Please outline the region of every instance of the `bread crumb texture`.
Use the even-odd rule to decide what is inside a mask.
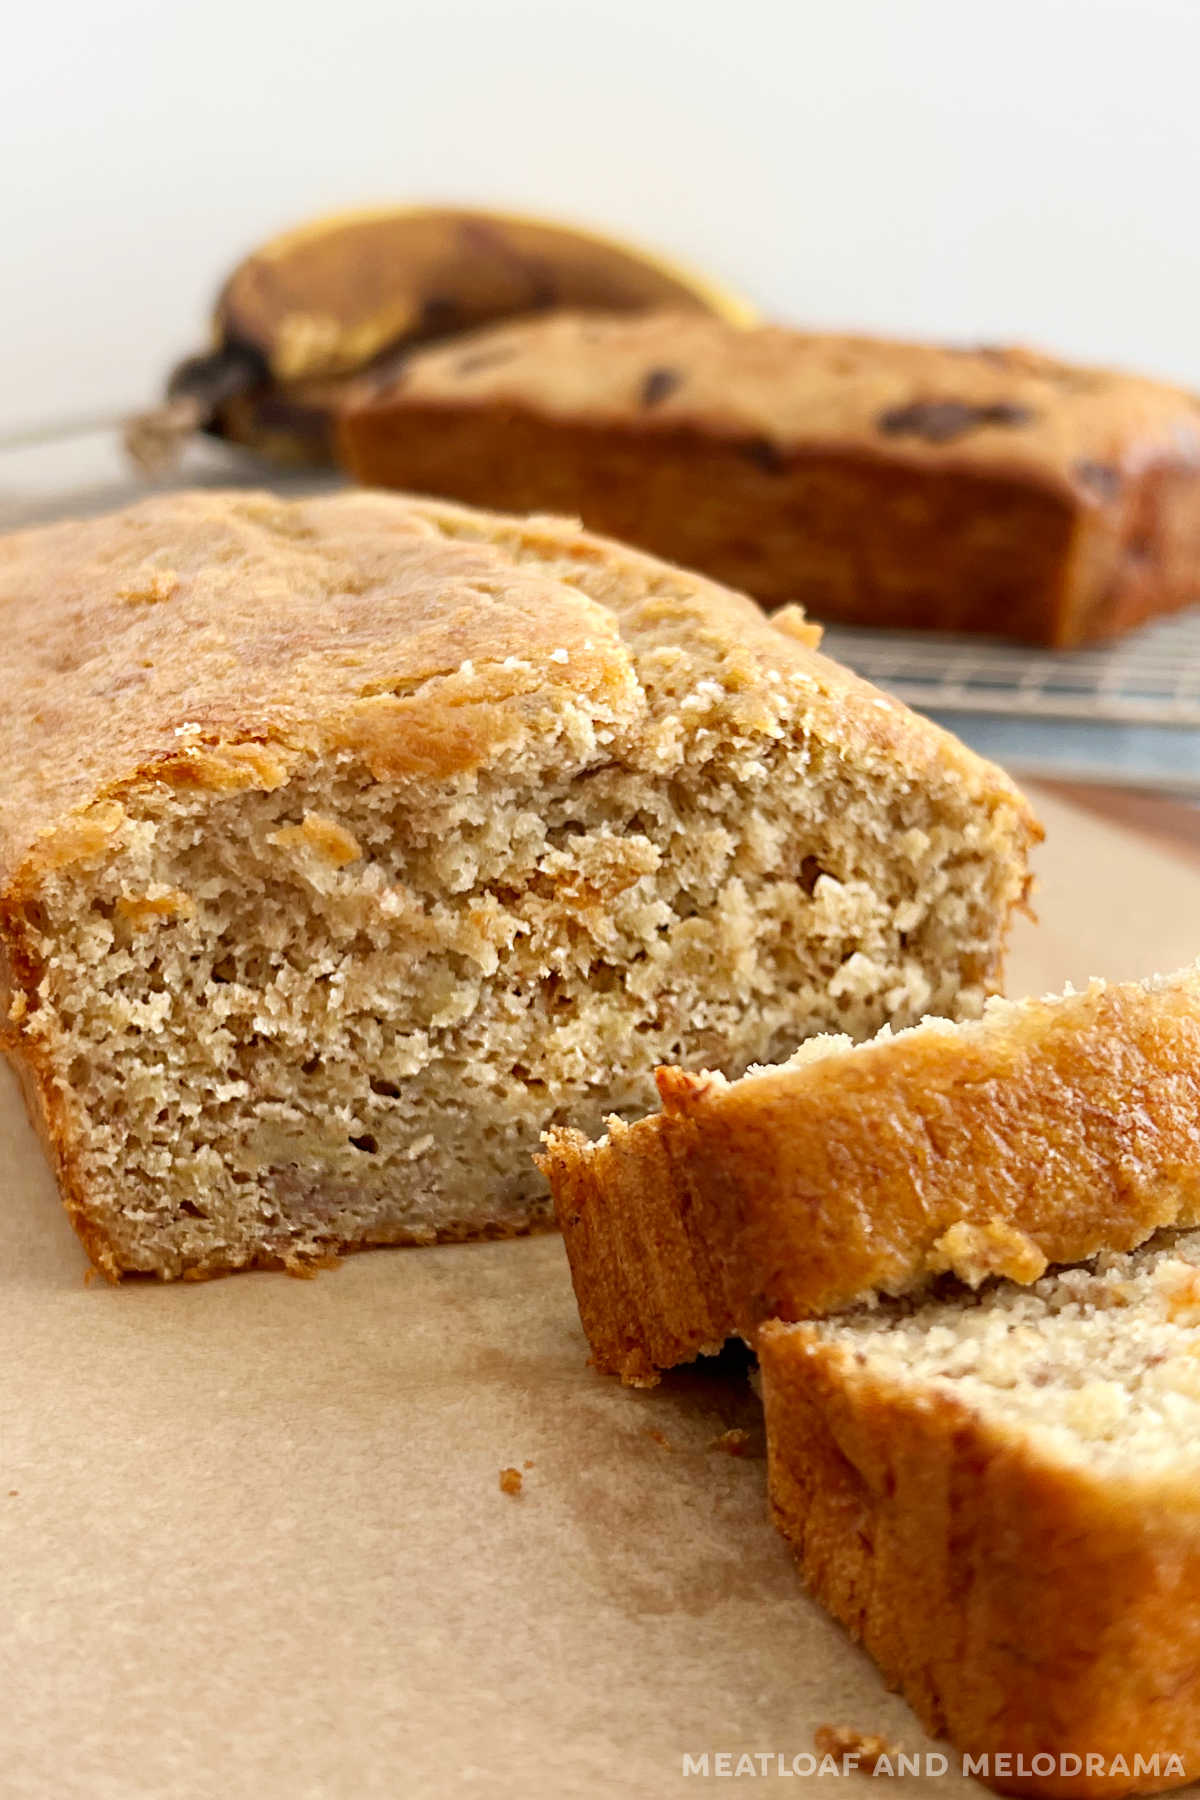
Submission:
[[[491,517],[436,503],[359,492],[288,504],[263,494],[156,497],[117,516],[17,534],[0,542],[7,705],[0,727],[0,930],[7,950],[9,1045],[22,1064],[78,1230],[103,1268],[180,1276],[273,1262],[299,1268],[348,1246],[525,1231],[548,1220],[549,1199],[529,1156],[541,1126],[643,1112],[660,1062],[708,1065],[732,1076],[818,1030],[861,1036],[933,1010],[971,1016],[996,984],[1009,915],[1026,893],[1026,850],[1037,830],[1021,797],[998,771],[819,655],[792,622],[785,634],[738,595],[555,521]]]
[[[737,1458],[744,1458],[753,1455],[751,1432],[745,1428],[735,1427],[726,1430],[713,1439],[710,1448]]]
[[[973,1292],[953,1286],[950,1295],[914,1307],[892,1302],[820,1327],[821,1341],[850,1358],[857,1373],[955,1402],[1004,1434],[1032,1435],[1047,1456],[1136,1478],[1156,1471],[1187,1472],[1200,1497],[1200,1231],[1161,1232],[1133,1253],[1105,1252],[1082,1266],[1054,1271],[1026,1288],[998,1281]]]

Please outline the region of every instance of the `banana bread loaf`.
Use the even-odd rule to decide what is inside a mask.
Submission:
[[[735,1072],[800,1036],[840,1025],[857,1037],[935,1007],[971,1015],[996,983],[1009,915],[1024,893],[1032,817],[1003,775],[813,651],[814,633],[794,611],[770,623],[747,599],[558,522],[512,520],[358,492],[292,505],[262,495],[208,493],[153,499],[114,516],[0,539],[6,708],[0,726],[0,932],[6,978],[7,1045],[24,1069],[74,1223],[100,1267],[177,1276],[270,1262],[296,1264],[342,1247],[526,1229],[548,1218],[550,1203],[529,1155],[545,1121],[645,1110],[656,1063],[682,1057]]]
[[[773,1518],[794,1548],[809,1589],[863,1644],[933,1733],[946,1733],[991,1785],[1016,1793],[1082,1797],[1156,1791],[1200,1776],[1200,1232],[1161,1234],[1140,1250],[1046,1276],[1030,1289],[1004,1282],[911,1308],[894,1301],[844,1320],[796,1325],[765,1323],[758,1336]]]
[[[516,510],[557,510],[749,592],[769,606],[796,599],[818,618],[877,626],[980,632],[1064,647],[1110,636],[1200,596],[1200,408],[1193,397],[1160,383],[1065,364],[1021,349],[972,351],[771,328],[745,329],[697,315],[657,314],[617,318],[564,314],[496,328],[413,354],[389,374],[363,383],[340,422],[340,454],[358,480]]]
[[[783,1065],[753,1071],[739,1082],[667,1068],[657,1074],[663,1110],[629,1127],[616,1120],[598,1144],[572,1129],[551,1130],[541,1164],[552,1183],[582,1319],[597,1365],[641,1384],[740,1333],[750,1341],[764,1318],[794,1320],[850,1307],[875,1292],[896,1294],[921,1287],[948,1269],[972,1283],[1000,1273],[1028,1283],[1053,1262],[1077,1261],[1104,1248],[1131,1249],[1164,1224],[1200,1224],[1200,967],[1146,982],[1090,988],[1049,1000],[991,1001],[982,1020],[957,1026],[938,1019],[854,1048],[846,1037],[810,1041]]]

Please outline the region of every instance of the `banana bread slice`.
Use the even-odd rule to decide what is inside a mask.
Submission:
[[[1024,894],[1032,817],[1001,773],[813,651],[815,633],[793,612],[773,625],[746,599],[556,521],[503,519],[393,496],[352,493],[291,505],[265,495],[208,493],[152,499],[119,515],[0,539],[5,709],[0,725],[0,933],[7,975],[7,1043],[25,1070],[77,1230],[102,1268],[181,1276],[265,1262],[297,1263],[343,1247],[525,1229],[549,1219],[549,1199],[529,1156],[546,1121],[645,1110],[657,1062],[682,1057],[735,1072],[800,1036],[840,1025],[857,1037],[935,1006],[971,1015],[997,981],[1008,916]]]
[[[956,1025],[939,1018],[856,1047],[844,1036],[810,1041],[780,1066],[757,1069],[738,1082],[666,1068],[657,1073],[663,1111],[628,1126],[615,1119],[597,1144],[570,1128],[549,1131],[541,1164],[552,1184],[583,1322],[597,1365],[636,1383],[755,1330],[764,1318],[795,1320],[847,1308],[876,1292],[902,1294],[950,1269],[972,1283],[998,1273],[1028,1283],[1053,1262],[1078,1261],[1104,1248],[1128,1250],[1165,1224],[1200,1224],[1200,966],[1175,975],[1022,1002],[991,1000],[981,1021]]]
[[[912,1307],[894,1301],[844,1320],[761,1327],[758,1342],[767,1427],[771,1507],[813,1593],[863,1644],[933,1733],[946,1733],[991,1784],[1016,1793],[1079,1797],[1152,1791],[1200,1776],[1200,1232],[1162,1233],[1141,1249],[1050,1274],[1027,1289],[1003,1282]]]
[[[1062,363],[1022,349],[971,350],[770,328],[746,329],[698,316],[667,313],[615,318],[565,314],[498,327],[412,354],[395,371],[362,384],[340,423],[340,454],[358,480],[516,510],[556,509],[753,594],[768,606],[795,599],[820,619],[868,625],[980,632],[1064,647],[1113,635],[1200,596],[1200,407],[1194,397],[1160,383]]]

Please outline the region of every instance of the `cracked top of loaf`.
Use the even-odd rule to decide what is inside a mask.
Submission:
[[[7,626],[0,656],[7,702],[0,724],[0,881],[9,885],[19,870],[94,854],[131,789],[154,781],[210,789],[278,786],[301,758],[324,753],[358,755],[378,778],[437,779],[519,751],[525,734],[553,730],[574,745],[581,732],[631,762],[667,770],[699,730],[734,738],[778,734],[800,688],[806,724],[854,764],[886,759],[915,782],[950,783],[990,806],[1013,808],[1030,838],[1037,832],[1022,796],[1000,771],[815,651],[818,633],[795,607],[767,619],[748,598],[556,519],[512,519],[411,497],[357,491],[291,502],[262,493],[207,491],[153,497],[115,515],[33,529],[0,539],[0,600]]]

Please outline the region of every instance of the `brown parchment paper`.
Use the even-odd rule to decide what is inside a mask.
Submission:
[[[934,1748],[856,1648],[804,1595],[783,1545],[766,1522],[758,1408],[739,1369],[679,1373],[650,1394],[629,1392],[589,1371],[558,1239],[373,1253],[307,1283],[268,1273],[180,1287],[84,1285],[84,1265],[7,1074],[0,1097],[0,1796],[98,1800],[479,1795],[664,1796],[715,1785],[682,1773],[684,1752],[806,1753],[823,1722],[879,1734],[910,1751]],[[1019,926],[1010,967],[1011,993],[1176,967],[1200,950],[1200,868],[1047,800],[1039,928]],[[880,1793],[877,1779],[788,1777],[788,1793]],[[983,1791],[953,1772],[881,1789],[951,1797]],[[730,1427],[750,1432],[746,1456],[713,1445]],[[522,1469],[520,1496],[499,1490],[503,1467]]]

